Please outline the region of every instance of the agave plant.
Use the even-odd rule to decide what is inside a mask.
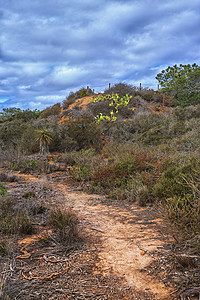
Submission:
[[[48,154],[49,152],[49,144],[52,139],[51,134],[44,126],[41,130],[36,130],[36,131],[38,134],[38,139],[40,142],[40,154]]]

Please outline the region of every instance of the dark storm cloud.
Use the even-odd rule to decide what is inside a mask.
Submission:
[[[68,1],[64,0],[33,1],[27,0],[0,0],[0,107],[7,106],[33,107],[37,105],[41,108],[55,103],[65,98],[69,91],[88,85],[98,90],[104,89],[109,82],[113,83],[123,81],[134,84],[141,82],[146,85],[156,88],[155,76],[162,68],[175,63],[199,63],[200,57],[199,45],[200,11],[200,5],[199,0],[193,0],[189,2],[185,0],[167,0],[163,2],[156,0],[122,0],[101,1],[83,0]]]

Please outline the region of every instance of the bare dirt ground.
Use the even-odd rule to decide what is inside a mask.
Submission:
[[[10,249],[9,256],[0,258],[0,265],[2,269],[1,285],[5,295],[10,297],[6,299],[142,299],[178,299],[167,281],[163,280],[166,271],[164,267],[162,277],[149,271],[147,267],[165,254],[172,240],[166,233],[165,226],[152,207],[142,208],[132,203],[126,203],[125,201],[107,200],[104,196],[88,195],[70,183],[66,172],[56,172],[49,175],[34,176],[22,174],[18,174],[20,182],[8,183],[9,193],[15,195],[19,202],[31,201],[21,197],[26,192],[34,191],[35,197],[30,200],[36,204],[51,207],[62,205],[73,208],[77,213],[81,221],[80,228],[82,239],[71,247],[65,247],[55,241],[51,228],[46,227],[46,215],[36,215],[34,220],[35,234],[29,238],[16,236],[14,238],[6,237]]]

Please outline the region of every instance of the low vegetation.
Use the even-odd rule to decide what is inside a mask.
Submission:
[[[140,90],[132,86],[123,83],[117,84],[107,90],[99,97],[94,96],[85,114],[76,118],[59,123],[61,105],[57,104],[41,112],[21,111],[17,109],[5,109],[1,116],[1,130],[0,139],[1,155],[0,159],[2,165],[6,163],[10,169],[22,172],[51,172],[53,168],[48,158],[30,158],[25,155],[39,152],[43,155],[48,155],[49,151],[57,151],[61,153],[54,164],[64,164],[72,179],[83,184],[85,188],[91,192],[102,193],[113,199],[127,199],[131,201],[137,201],[141,206],[150,205],[161,201],[167,218],[173,226],[177,227],[183,232],[187,231],[189,235],[194,234],[200,230],[198,206],[199,196],[199,178],[200,104],[183,107],[184,105],[172,107],[178,103],[170,88],[170,82],[165,83],[166,78],[172,70],[168,69],[162,76],[158,73],[158,79],[161,80],[166,92],[167,106],[171,105],[171,108],[161,108],[162,100],[162,91]],[[75,93],[71,93],[63,103],[62,108],[66,112],[69,104],[81,97],[92,96],[92,90],[83,88]],[[33,134],[29,144],[27,139],[31,132]],[[1,173],[0,178],[2,182],[7,180]],[[183,73],[183,66],[176,71]],[[195,66],[194,73],[199,72]],[[30,120],[24,118],[29,114]],[[177,95],[180,102],[180,94]]]
[[[172,67],[156,75],[163,89],[156,91],[145,89],[140,90],[132,86],[123,83],[117,84],[108,89],[100,96],[95,95],[84,111],[75,118],[68,118],[60,123],[60,117],[65,115],[69,106],[79,98],[93,95],[93,90],[83,88],[75,93],[71,93],[62,104],[57,104],[41,112],[37,111],[21,111],[17,109],[4,109],[0,116],[0,165],[15,171],[26,173],[48,173],[61,168],[67,171],[72,181],[77,182],[87,191],[106,195],[108,199],[113,199],[127,200],[131,202],[137,201],[141,206],[150,206],[155,205],[162,213],[174,233],[177,242],[183,242],[194,254],[199,255],[200,232],[200,130],[200,106],[197,79],[199,72],[199,66],[186,66]],[[15,199],[7,194],[6,182],[12,182],[16,180],[15,176],[9,176],[1,171],[0,176],[0,233],[5,234],[29,234],[33,232],[33,228],[31,219],[34,214],[47,213],[46,209],[43,205],[30,209],[18,209],[15,204]],[[48,212],[48,223],[54,230],[56,240],[68,246],[79,238],[78,225],[78,218],[71,209],[57,208]],[[5,242],[0,242],[0,255],[6,255],[7,249]],[[22,196],[27,199],[35,197],[32,191]],[[176,79],[170,77],[173,72],[178,73]],[[189,86],[185,83],[190,80]],[[40,155],[35,154],[40,151]]]
[[[65,208],[59,207],[50,211],[49,216],[48,222],[51,227],[54,228],[56,235],[56,239],[61,243],[65,245],[70,246],[76,242],[80,239],[79,235],[78,224],[79,221],[77,216],[75,212],[70,208]]]

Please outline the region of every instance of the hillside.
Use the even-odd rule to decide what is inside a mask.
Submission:
[[[119,84],[99,95],[83,89],[70,95],[62,104],[56,104],[40,112],[34,111],[7,110],[1,115],[0,130],[0,216],[1,220],[0,233],[0,243],[1,265],[5,271],[2,277],[2,293],[12,298],[16,291],[12,283],[12,278],[19,278],[22,289],[21,300],[26,294],[25,285],[32,294],[31,299],[39,299],[45,291],[40,283],[49,279],[54,287],[58,284],[57,292],[50,291],[48,298],[56,299],[66,294],[66,299],[84,298],[99,299],[105,295],[105,299],[116,299],[116,294],[121,299],[178,299],[179,295],[193,299],[198,296],[200,283],[199,278],[200,229],[199,218],[200,178],[200,105],[176,106],[174,98],[166,94],[163,103],[163,92],[148,90],[139,90],[124,84]],[[24,239],[29,235],[38,237],[38,245],[26,244]],[[45,273],[31,258],[41,261],[42,266],[49,263]],[[19,262],[20,250],[23,256],[30,252],[31,257],[22,257],[22,268]],[[69,287],[64,279],[67,275],[72,280]],[[47,242],[43,241],[43,232],[47,232]],[[146,282],[151,283],[148,291],[145,287]],[[16,270],[10,258],[14,256]],[[81,281],[82,293],[78,287],[78,281]],[[74,293],[69,293],[74,283],[75,287]],[[24,247],[25,253],[19,244],[20,239]],[[88,285],[88,280],[92,280],[92,288]],[[81,237],[77,235],[78,231],[84,233]],[[40,294],[36,296],[36,290],[40,288]],[[57,266],[63,271],[62,276]],[[99,288],[94,291],[96,284]],[[8,283],[11,287],[9,292]]]

